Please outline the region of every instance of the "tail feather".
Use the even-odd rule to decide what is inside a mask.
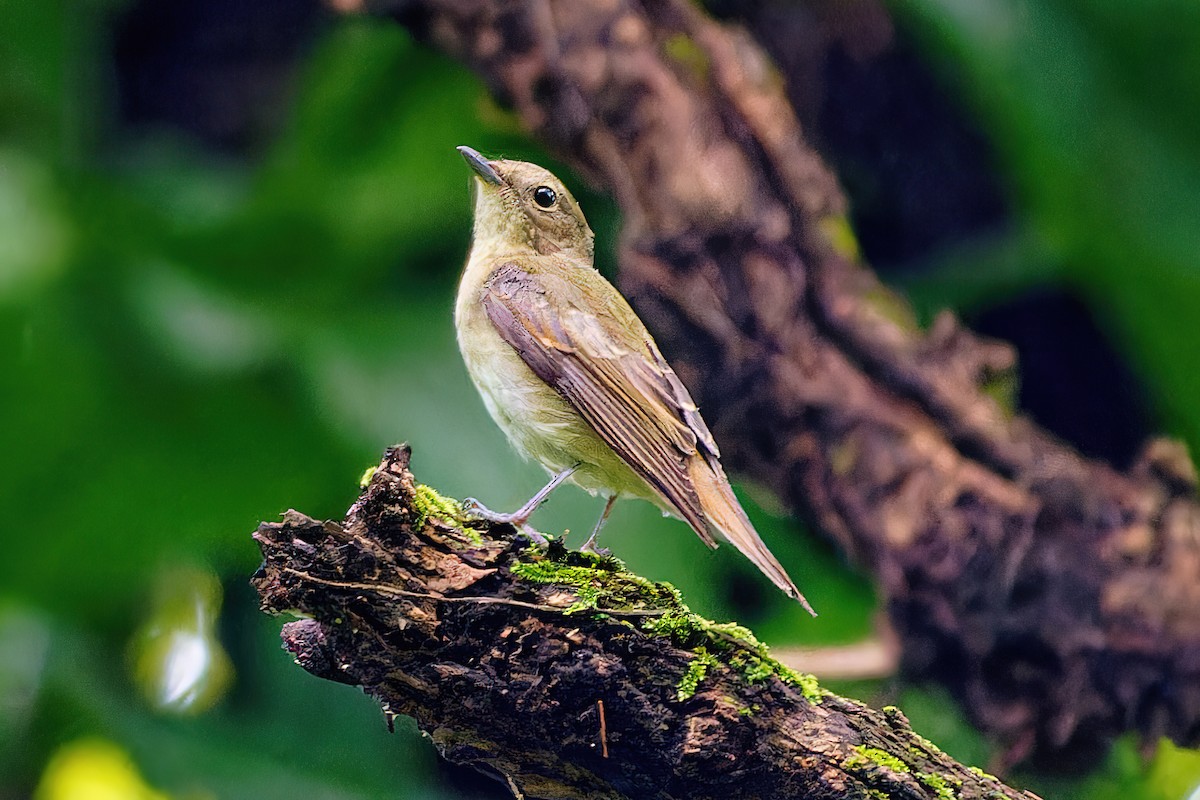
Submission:
[[[709,460],[701,455],[692,459],[689,470],[693,484],[711,528],[729,542],[745,556],[784,593],[796,600],[815,618],[816,613],[781,565],[764,544],[736,498],[720,465],[715,459]]]

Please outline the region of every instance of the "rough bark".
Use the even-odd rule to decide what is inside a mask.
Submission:
[[[877,579],[903,644],[908,674],[940,680],[954,692],[974,720],[1006,744],[1010,761],[1035,752],[1099,754],[1109,737],[1128,730],[1194,744],[1200,737],[1200,519],[1193,466],[1179,444],[1156,440],[1128,473],[1085,458],[991,397],[1015,367],[1010,347],[977,338],[946,313],[926,332],[912,323],[904,306],[857,259],[837,181],[807,142],[785,98],[783,80],[743,30],[714,23],[687,0],[545,0],[534,2],[467,0],[382,0],[367,3],[470,65],[539,138],[615,197],[624,216],[619,281],[702,406],[733,469],[756,477],[831,537]]]
[[[745,629],[712,624],[689,613],[673,589],[629,574],[617,561],[566,550],[531,548],[504,524],[476,530],[460,528],[456,509],[417,485],[408,467],[409,449],[391,448],[344,521],[322,523],[290,510],[281,523],[262,524],[256,534],[266,560],[254,579],[264,610],[305,616],[284,626],[283,640],[300,665],[318,677],[363,687],[389,715],[412,715],[445,758],[495,776],[521,798],[810,798],[1031,798],[953,760],[915,734],[897,709],[879,711],[823,691],[812,678],[783,669]]]

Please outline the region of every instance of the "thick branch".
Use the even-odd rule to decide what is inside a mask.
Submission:
[[[1128,474],[1085,458],[992,400],[987,389],[1015,367],[1009,347],[977,338],[946,314],[927,332],[910,323],[906,307],[856,262],[837,182],[805,140],[771,64],[744,31],[715,24],[687,0],[545,0],[534,2],[467,0],[383,0],[374,4],[472,66],[533,131],[616,197],[625,216],[620,281],[701,403],[731,464],[768,484],[872,571],[881,585],[911,673],[941,680],[951,687],[977,722],[1009,743],[1013,759],[1036,748],[1100,753],[1107,737],[1128,729],[1194,744],[1200,734],[1200,517],[1191,462],[1178,445],[1156,441]]]
[[[285,625],[282,638],[301,666],[318,677],[363,687],[390,715],[412,715],[445,758],[498,777],[520,798],[872,798],[1030,798],[954,761],[914,733],[898,709],[875,710],[821,690],[813,679],[780,667],[748,631],[732,625],[716,625],[689,613],[674,590],[625,572],[619,562],[553,547],[547,552],[529,548],[506,525],[478,532],[458,527],[455,508],[413,481],[406,446],[391,449],[344,521],[321,523],[290,510],[282,523],[262,524],[256,534],[266,560],[254,579],[264,610],[274,613],[298,612],[307,618]]]

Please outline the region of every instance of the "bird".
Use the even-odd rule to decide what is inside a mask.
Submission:
[[[454,317],[458,343],[467,370],[493,420],[523,457],[539,462],[552,476],[548,484],[515,512],[499,514],[472,500],[472,514],[530,531],[527,520],[561,483],[569,480],[590,493],[606,497],[604,509],[583,549],[594,552],[597,537],[618,497],[647,499],[667,515],[681,518],[710,549],[722,538],[733,545],[781,590],[815,616],[812,607],[762,541],[733,492],[720,462],[720,451],[691,396],[628,301],[594,267],[594,235],[575,199],[559,179],[540,165],[516,160],[488,159],[468,146],[457,148],[473,172],[474,220],[471,246],[456,295]]]

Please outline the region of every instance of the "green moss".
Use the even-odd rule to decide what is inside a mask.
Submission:
[[[734,653],[730,658],[730,663],[742,676],[748,683],[755,684],[767,680],[774,672],[772,666],[760,659],[741,653]]]
[[[720,662],[703,647],[695,649],[695,656],[690,662],[687,670],[677,685],[677,700],[684,701],[694,696],[700,683],[704,680],[710,670],[720,666]]]
[[[591,585],[593,581],[599,579],[595,568],[564,565],[547,560],[536,561],[518,561],[511,566],[511,572],[524,580],[545,584],[561,584],[575,588]]]
[[[363,473],[359,481],[360,488],[365,488],[367,487],[378,470],[378,466],[376,465],[367,468]]]
[[[921,783],[934,791],[940,800],[955,800],[962,785],[958,779],[950,778],[934,773],[919,773],[914,777]]]
[[[962,785],[960,780],[935,773],[913,773],[909,766],[896,756],[882,749],[860,745],[854,748],[855,754],[844,760],[841,765],[846,771],[855,771],[873,767],[884,768],[899,774],[911,774],[920,783],[935,792],[939,800],[956,800]]]
[[[823,692],[813,692],[815,679],[799,674],[770,657],[768,648],[747,629],[734,623],[717,623],[693,613],[680,601],[677,608],[657,617],[646,618],[642,629],[654,635],[670,639],[676,646],[695,650],[701,648],[716,653],[748,683],[753,684],[762,682],[773,676],[787,684],[801,688],[806,698],[815,703],[821,701]]]
[[[760,683],[774,676],[787,685],[797,688],[808,701],[819,705],[828,694],[819,684],[815,676],[807,673],[801,673],[786,666],[770,657],[768,648],[751,635],[748,640],[739,641],[739,648],[730,652],[728,656],[729,662],[749,684]]]
[[[852,226],[846,216],[840,215],[833,215],[821,219],[819,225],[837,254],[851,261],[858,262],[861,258],[861,252]]]
[[[975,766],[969,766],[968,770],[979,777],[991,781],[999,783],[1000,781],[997,777]]]
[[[921,757],[925,757],[928,753],[936,756],[943,755],[943,751],[930,740],[913,731],[909,731],[911,735],[916,742],[920,745],[909,748]],[[905,717],[905,722],[907,725],[907,720]]]
[[[1019,377],[1016,369],[1005,369],[992,372],[986,375],[980,386],[982,393],[992,399],[1003,413],[1006,419],[1012,419],[1016,412],[1017,402],[1017,396],[1019,389]]]
[[[829,693],[819,685],[816,676],[810,673],[800,673],[793,671],[791,672],[799,679],[796,685],[800,690],[802,695],[811,702],[818,705],[824,697]]]
[[[478,544],[482,544],[482,539],[477,532],[466,528],[462,525],[463,515],[461,504],[456,500],[442,495],[430,486],[418,484],[415,488],[412,500],[412,507],[416,514],[413,524],[417,528],[422,528],[430,518],[436,518],[449,524],[467,535]]]
[[[577,588],[577,600],[564,610],[564,614],[569,615],[586,610],[593,610],[597,609],[602,595],[602,590],[596,586],[583,586]]]
[[[842,762],[842,767],[847,770],[860,770],[874,766],[886,768],[894,772],[912,774],[915,780],[935,792],[939,800],[954,800],[959,796],[963,782],[955,777],[929,772],[917,772],[895,755],[882,749],[861,745],[855,748],[855,754]],[[912,764],[925,763],[933,756],[940,756],[943,752],[930,741],[908,730],[907,721],[900,709],[889,704],[880,710],[893,728],[903,727],[912,738],[907,748],[907,754]]]
[[[862,298],[864,303],[882,317],[896,325],[903,330],[912,333],[920,332],[920,326],[907,300],[896,292],[884,286],[880,285],[864,293]]]
[[[856,754],[843,759],[840,764],[841,768],[847,772],[857,772],[862,770],[871,765],[871,763],[868,759],[861,755]]]
[[[666,56],[689,72],[693,76],[702,80],[706,79],[711,65],[708,54],[687,35],[682,33],[678,33],[669,37],[664,41],[663,50]]]
[[[620,619],[621,623],[651,635],[666,638],[676,646],[706,657],[699,662],[693,661],[694,669],[702,669],[708,658],[729,666],[749,684],[759,683],[773,677],[798,689],[805,698],[816,705],[828,694],[811,675],[796,672],[770,657],[769,649],[746,628],[735,623],[718,623],[691,612],[676,589],[668,583],[655,583],[628,571],[619,559],[566,549],[560,541],[552,541],[547,551],[532,546],[523,551],[520,560],[511,566],[512,575],[533,583],[558,585],[576,592],[576,600],[564,610],[566,614],[593,612],[594,616],[620,616],[618,612],[648,612],[644,617]]]
[[[906,774],[910,772],[909,767],[897,757],[881,749],[859,745],[854,748],[856,755],[848,758],[842,763],[842,767],[847,770],[855,770],[870,766],[876,766],[886,768],[898,773]]]
[[[583,611],[626,610],[653,608],[665,600],[671,603],[677,595],[676,589],[665,584],[656,584],[624,570],[624,565],[616,559],[575,551],[566,551],[561,544],[552,542],[549,557],[536,548],[528,548],[523,554],[525,559],[512,564],[511,572],[521,579],[536,583],[559,585],[574,591],[578,599],[564,610],[567,615]]]
[[[681,601],[677,609],[654,618],[648,618],[643,624],[643,630],[669,639],[679,647],[696,650],[703,647],[706,652],[715,653],[749,684],[760,683],[772,677],[799,689],[804,697],[814,704],[819,704],[826,694],[812,675],[799,673],[770,657],[769,648],[744,627],[733,623],[717,623],[693,613]]]

